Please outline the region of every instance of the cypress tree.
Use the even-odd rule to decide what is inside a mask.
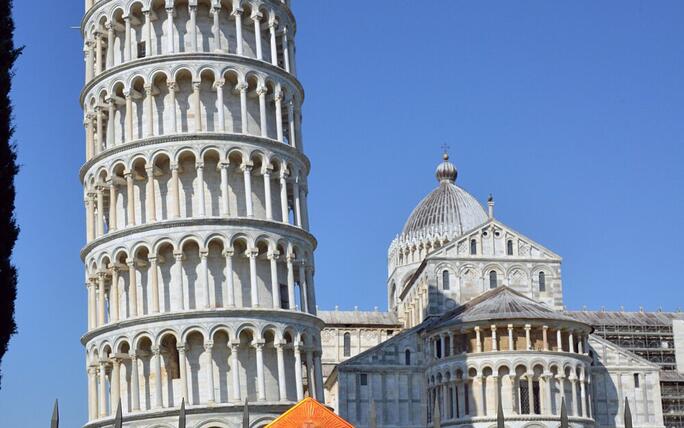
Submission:
[[[12,122],[12,107],[10,99],[10,93],[13,74],[13,66],[22,49],[15,48],[13,40],[14,24],[12,17],[12,0],[0,0],[0,364],[7,350],[10,338],[17,330],[14,316],[17,291],[17,274],[16,267],[12,264],[11,257],[19,231],[14,215],[15,201],[15,190],[14,179],[18,171],[15,148],[12,138],[14,130]]]

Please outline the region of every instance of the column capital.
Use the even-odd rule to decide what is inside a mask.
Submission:
[[[201,259],[205,259],[208,258],[209,251],[207,249],[203,249],[199,251],[200,257]]]
[[[279,22],[278,21],[276,18],[270,18],[268,22],[268,25],[269,29],[274,30],[274,31],[278,29]]]
[[[241,16],[243,12],[243,9],[239,8],[235,8],[231,13],[231,16]]]
[[[262,14],[256,10],[250,16],[251,19],[256,21],[260,21],[263,17],[263,14]]]
[[[183,260],[184,256],[182,252],[174,252],[173,254],[176,261],[181,262]]]
[[[205,351],[210,352],[212,351],[214,343],[212,342],[214,341],[207,341],[204,345],[204,347]]]
[[[239,82],[235,87],[236,90],[240,92],[246,92],[248,85],[247,83],[243,81],[244,82]]]
[[[185,353],[187,351],[187,347],[185,343],[181,343],[177,345],[177,349],[179,353]]]
[[[201,82],[202,81],[199,81],[193,80],[192,83],[193,90],[200,90]]]
[[[148,261],[153,265],[157,263],[158,259],[159,258],[155,255],[148,255]]]
[[[263,86],[259,86],[256,90],[256,94],[260,96],[263,95],[264,95],[268,92],[268,88],[267,87],[262,85]]]
[[[229,346],[231,349],[231,351],[236,352],[239,350],[240,344],[238,343],[232,343],[232,341],[229,345]]]
[[[161,352],[161,350],[160,346],[155,345],[151,347],[151,349],[152,353],[156,356],[159,356]]]
[[[267,256],[269,260],[278,260],[280,253],[276,250],[268,252]]]
[[[204,167],[204,162],[202,161],[197,161],[195,165],[195,168],[198,169],[203,169]]]
[[[226,257],[233,257],[235,252],[233,248],[229,248],[223,251],[223,255]]]
[[[152,93],[153,88],[151,84],[144,86],[144,90],[146,94],[147,95],[151,95]]]
[[[524,327],[525,330],[529,330],[531,329],[531,325],[529,324],[525,324]]]
[[[243,172],[247,172],[251,173],[253,169],[253,164],[250,162],[243,162],[240,167],[240,168]]]
[[[170,91],[175,92],[178,90],[178,86],[176,82],[174,81],[168,81],[167,83],[167,87],[169,90]]]
[[[213,88],[218,90],[219,89],[223,88],[223,87],[225,84],[225,80],[223,79],[218,79],[214,82],[213,87]]]

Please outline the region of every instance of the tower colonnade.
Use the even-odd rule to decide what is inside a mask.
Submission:
[[[323,402],[320,335],[323,322],[317,318],[314,280],[316,239],[310,234],[307,210],[309,161],[304,154],[301,133],[301,106],[305,94],[295,75],[294,50],[295,23],[288,2],[277,0],[248,1],[202,0],[102,0],[88,3],[82,28],[86,49],[86,81],[81,97],[85,121],[85,162],[81,170],[86,216],[86,244],[81,253],[85,271],[88,329],[82,339],[85,348],[89,390],[89,428],[110,425],[120,399],[126,428],[143,428],[174,424],[182,401],[187,405],[189,426],[221,428],[240,424],[244,399],[250,401],[251,426],[263,426],[307,394]]]
[[[443,419],[457,424],[496,419],[499,399],[507,420],[559,420],[562,400],[566,403],[568,415],[581,424],[593,424],[591,406],[591,359],[588,340],[592,327],[557,314],[540,305],[528,304],[518,296],[512,296],[520,301],[508,304],[521,312],[482,314],[473,309],[477,315],[460,315],[465,322],[446,323],[423,334],[427,359],[426,380],[428,391],[428,419],[433,414],[434,406],[438,406]],[[499,299],[511,299],[512,292],[505,290],[482,302],[485,306]]]
[[[311,245],[304,239],[306,235],[288,237],[277,229],[267,230],[261,228],[256,236],[254,225],[244,224],[240,232],[231,235],[215,232],[215,223],[201,225],[196,224],[191,234],[183,235],[175,233],[159,238],[155,229],[147,231],[136,241],[127,244],[125,237],[93,246],[96,250],[87,254],[86,286],[88,293],[88,327],[89,331],[127,320],[164,314],[200,310],[263,308],[316,314]]]
[[[158,413],[177,406],[183,399],[188,405],[233,406],[243,405],[245,399],[254,404],[270,405],[301,400],[306,395],[321,399],[323,386],[319,383],[321,367],[321,349],[312,332],[300,321],[311,316],[304,315],[284,323],[267,313],[262,314],[267,321],[258,323],[237,320],[226,322],[218,313],[211,317],[202,316],[203,320],[187,319],[170,328],[157,321],[142,326],[129,322],[116,331],[110,330],[90,341],[87,351],[88,375],[88,407],[90,420],[97,420],[113,416],[120,399],[123,414]],[[250,377],[250,371],[255,371],[256,377]]]
[[[142,0],[124,3],[116,0],[100,2],[93,9],[93,1],[87,0],[86,13],[83,23],[85,74],[86,83],[108,70],[129,62],[157,56],[184,53],[212,53],[236,55],[261,61],[295,74],[295,49],[294,40],[295,24],[286,2],[274,1],[270,2],[214,0]]]
[[[86,160],[91,159],[110,149],[153,137],[192,133],[210,133],[252,135],[278,142],[302,151],[300,120],[303,95],[301,88],[291,75],[270,75],[274,69],[254,61],[244,60],[229,66],[219,57],[208,55],[185,55],[181,58],[166,57],[140,64],[133,73],[129,66],[114,70],[87,85],[82,97],[86,143]],[[169,69],[158,69],[162,64]],[[178,65],[178,59],[182,59],[182,65]]]
[[[156,147],[158,140],[137,149],[125,149],[120,153],[113,153],[100,161],[89,163],[83,179],[87,238],[89,242],[132,227],[186,218],[252,218],[292,225],[307,231],[309,225],[307,200],[308,186],[306,179],[308,164],[301,156],[282,152],[267,151],[249,143],[221,148],[220,138],[198,141],[170,141],[161,148]]]

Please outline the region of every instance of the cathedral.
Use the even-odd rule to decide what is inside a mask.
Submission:
[[[265,427],[301,400],[318,400],[357,427],[493,426],[501,413],[509,427],[556,427],[566,413],[572,426],[684,428],[684,316],[674,313],[567,311],[564,306],[560,255],[495,219],[493,198],[484,205],[457,184],[457,170],[446,153],[436,169],[437,187],[419,203],[388,250],[387,311],[318,311],[314,278],[316,239],[309,230],[308,179],[311,163],[305,153],[301,130],[304,90],[296,75],[296,21],[288,0],[86,0],[81,29],[84,40],[85,83],[80,99],[84,113],[85,161],[80,171],[86,217],[86,242],[80,253],[83,262],[88,324],[81,341],[85,349],[88,414],[86,428],[110,427],[119,412],[124,428],[176,428],[181,414],[191,428]]]

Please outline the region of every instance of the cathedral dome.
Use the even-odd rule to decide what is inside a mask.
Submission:
[[[457,173],[456,167],[449,160],[449,156],[445,152],[443,161],[436,169],[435,175],[439,183],[438,187],[425,197],[412,212],[403,229],[402,236],[406,237],[427,234],[446,234],[450,236],[458,236],[471,229],[487,221],[488,215],[478,201],[470,194],[455,184]]]

